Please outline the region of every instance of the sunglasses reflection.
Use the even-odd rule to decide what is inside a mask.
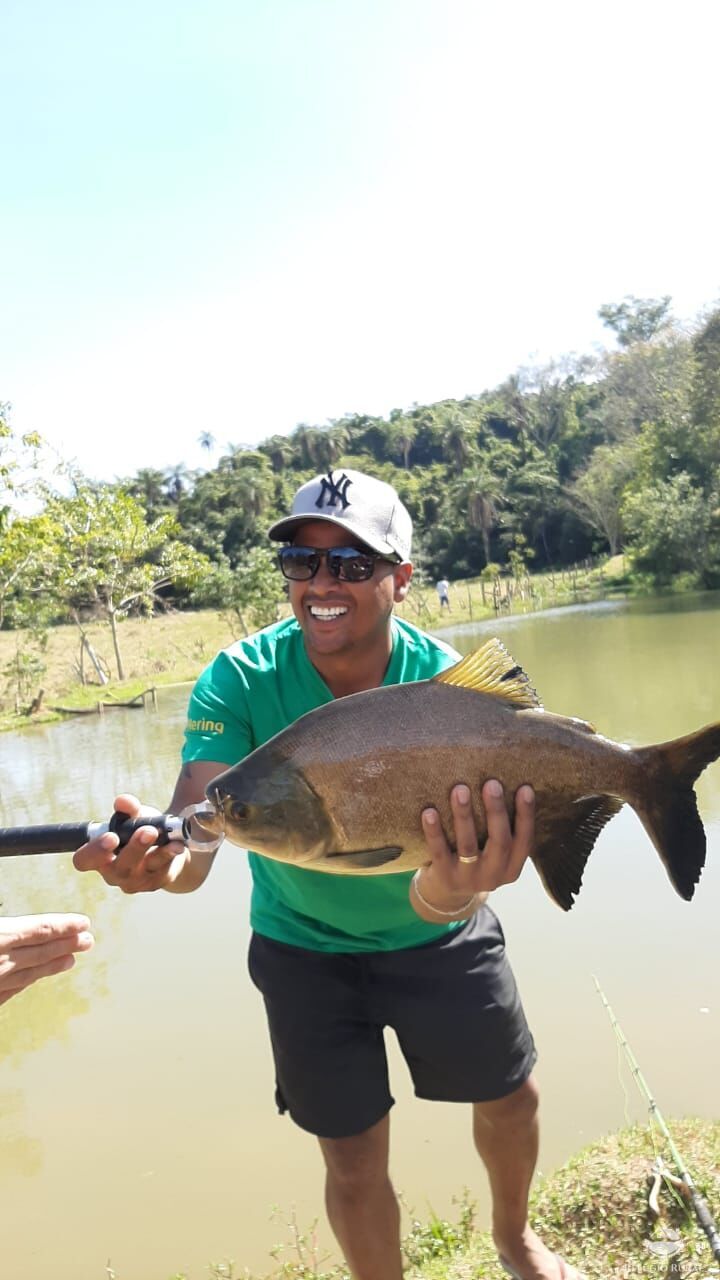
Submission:
[[[390,562],[378,553],[370,551],[362,551],[355,547],[335,547],[326,549],[297,546],[282,547],[278,554],[279,567],[285,578],[292,581],[307,581],[315,577],[324,558],[330,575],[341,581],[360,582],[371,578],[379,561]]]

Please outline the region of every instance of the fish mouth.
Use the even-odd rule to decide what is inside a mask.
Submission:
[[[232,839],[232,832],[242,833],[248,808],[245,803],[236,799],[230,791],[226,791],[217,786],[210,785],[206,792],[206,802],[201,811],[194,819],[204,831]]]
[[[225,811],[222,798],[222,794],[218,788],[213,788],[210,792],[206,792],[206,802],[193,814],[193,820],[202,831],[215,835],[225,835]]]

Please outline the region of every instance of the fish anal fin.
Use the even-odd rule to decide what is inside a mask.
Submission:
[[[345,852],[335,852],[324,855],[335,863],[345,865],[349,867],[368,868],[382,866],[397,859],[403,851],[402,847],[398,846],[383,847]]]
[[[433,677],[434,682],[458,686],[498,697],[519,708],[538,708],[542,705],[536,692],[531,686],[527,675],[497,638],[493,638],[477,650],[463,658],[452,667]]]
[[[538,846],[532,857],[548,895],[564,910],[570,910],[581,886],[586,863],[600,833],[608,822],[619,812],[624,802],[617,797],[605,795],[581,797],[569,806],[562,821],[553,823],[552,838]]]

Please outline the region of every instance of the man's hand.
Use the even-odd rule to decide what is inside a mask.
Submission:
[[[527,859],[534,847],[534,793],[530,786],[521,786],[515,796],[515,821],[512,827],[501,784],[495,780],[489,780],[483,785],[482,794],[487,824],[487,838],[482,850],[479,845],[469,788],[462,783],[454,787],[450,798],[457,849],[452,850],[443,831],[437,811],[431,807],[423,811],[422,820],[430,861],[423,869],[417,887],[428,905],[440,916],[463,916],[462,908],[467,905],[470,912],[474,895],[486,895],[494,889],[517,880]]]
[[[122,794],[114,800],[115,811],[128,814],[132,818],[147,817],[149,825],[138,828],[125,847],[120,848],[117,835],[109,832],[90,841],[77,850],[73,858],[74,866],[81,871],[96,870],[108,885],[117,886],[125,893],[132,894],[171,887],[184,868],[189,853],[181,841],[173,841],[161,846],[157,846],[158,830],[152,824],[152,817],[160,811],[143,806],[134,795]]]
[[[50,913],[48,914],[0,918],[0,1005],[39,979],[68,970],[75,964],[73,952],[89,951],[95,943],[90,930],[90,921],[85,915]]]

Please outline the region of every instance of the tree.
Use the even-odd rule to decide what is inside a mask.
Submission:
[[[665,419],[672,427],[679,426],[689,419],[695,367],[691,342],[681,333],[669,332],[656,342],[636,342],[628,349],[608,354],[604,363],[604,372],[598,387],[600,397],[596,412],[606,443],[625,438],[640,431],[644,423]]]
[[[716,492],[711,503],[686,474],[682,473],[667,480],[659,480],[628,495],[622,511],[634,563],[640,571],[648,573],[656,585],[667,586],[677,574],[686,573],[702,583],[712,581],[720,561],[720,495]]]
[[[236,635],[238,626],[244,636],[249,635],[250,627],[264,627],[278,620],[280,607],[286,598],[285,582],[277,566],[275,554],[269,546],[253,546],[233,568],[226,560],[221,564],[215,565],[194,595],[200,603],[213,605],[229,618],[232,632]]]
[[[140,502],[144,509],[149,520],[154,520],[159,516],[172,510],[175,504],[168,491],[168,479],[167,472],[152,468],[143,468],[133,476],[119,482],[117,488]]]
[[[608,543],[611,555],[616,555],[622,544],[623,529],[622,512],[627,486],[636,469],[637,445],[633,442],[609,446],[602,446],[595,450],[587,467],[577,478],[569,490],[570,499],[582,520],[601,535]]]
[[[15,626],[45,625],[48,620],[48,603],[52,594],[52,585],[57,573],[58,552],[57,531],[44,513],[33,517],[18,517],[8,522],[0,542],[0,627],[8,621]]]
[[[181,500],[178,507],[178,518],[186,539],[211,558],[221,562],[225,556],[232,566],[239,562],[252,544],[259,539],[266,514],[272,508],[277,480],[268,457],[260,451],[234,450],[221,458],[217,467],[199,476],[192,491]]]
[[[637,342],[648,342],[673,323],[669,311],[672,299],[668,294],[660,299],[641,299],[631,295],[627,295],[620,304],[603,304],[598,311],[598,315],[605,325],[615,333],[619,345],[627,349]]]
[[[318,450],[320,442],[320,430],[303,423],[297,426],[291,435],[292,443],[297,452],[300,464],[302,468],[317,470],[319,463]]]
[[[507,480],[503,491],[509,512],[505,522],[506,533],[516,541],[520,536],[535,547],[541,547],[546,563],[552,562],[549,530],[554,521],[556,525],[562,512],[561,486],[558,474],[559,449],[556,445],[546,451],[533,445],[527,445],[522,450],[513,450],[514,456],[506,461]]]
[[[456,481],[451,488],[449,496],[452,502],[457,504],[458,509],[465,512],[469,526],[480,531],[486,564],[490,561],[490,535],[497,521],[499,508],[504,502],[502,487],[497,478],[485,467],[478,464]]]
[[[194,473],[190,472],[183,462],[178,462],[164,471],[164,478],[165,490],[172,504],[176,505],[180,499],[188,490],[194,478]]]
[[[269,457],[274,471],[280,473],[284,471],[291,465],[295,457],[295,449],[289,437],[275,434],[258,446],[258,450]]]
[[[67,611],[89,610],[108,621],[112,635],[118,678],[125,679],[117,622],[131,612],[151,613],[160,598],[160,593],[175,584],[192,587],[207,567],[207,560],[178,539],[179,528],[172,515],[164,515],[149,524],[142,506],[127,494],[110,490],[97,491],[87,487],[71,498],[54,496],[49,499],[44,515],[54,526],[57,549],[57,571],[52,587],[54,595]]]
[[[475,445],[475,437],[471,427],[466,418],[456,410],[447,414],[445,422],[445,432],[443,446],[445,455],[454,466],[457,474],[461,474],[471,458]]]
[[[10,492],[26,492],[37,483],[37,468],[40,454],[43,444],[42,437],[36,432],[28,432],[19,437],[10,424],[10,403],[0,401],[0,516],[8,511],[6,500]]]
[[[347,448],[349,437],[348,432],[341,423],[333,423],[328,427],[318,431],[314,444],[313,454],[316,464],[320,470],[330,471]]]
[[[695,424],[701,431],[713,433],[716,439],[720,432],[720,307],[710,314],[692,340],[692,346],[695,363],[692,397],[692,417]],[[715,455],[716,466],[720,461],[720,456]]]
[[[401,458],[404,470],[409,470],[411,451],[418,432],[417,424],[398,411],[393,411],[390,415],[390,421],[388,429],[389,444],[393,455]]]

